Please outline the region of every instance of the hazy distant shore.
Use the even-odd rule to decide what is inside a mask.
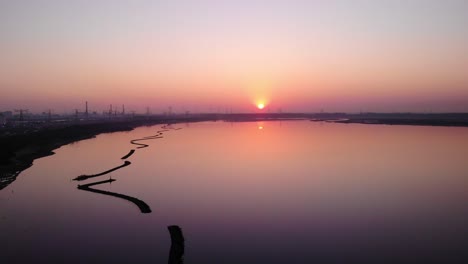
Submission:
[[[311,121],[323,121],[336,123],[353,124],[351,123],[358,124],[393,125],[429,126],[459,127],[468,127],[468,114],[464,113],[431,114],[424,114],[404,113],[390,114],[368,113],[363,114],[351,114],[337,115],[331,118],[314,119]]]
[[[307,114],[301,113],[267,113],[263,114],[204,114],[189,116],[182,116],[166,117],[160,116],[114,121],[105,120],[88,122],[78,122],[54,128],[46,127],[37,131],[23,134],[17,133],[12,135],[0,136],[0,190],[13,181],[20,172],[30,167],[35,159],[55,154],[52,151],[64,145],[94,137],[98,134],[123,131],[132,131],[135,127],[171,123],[183,123],[209,121],[243,122],[256,121],[281,120],[305,120],[325,122],[344,123],[399,125],[438,126],[468,127],[468,114],[464,113],[440,114],[384,114],[370,113],[360,114],[326,113]]]

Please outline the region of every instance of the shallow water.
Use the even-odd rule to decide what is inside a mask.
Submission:
[[[315,261],[374,260],[393,258],[399,260],[444,259],[447,264],[460,257],[466,242],[468,211],[468,128],[454,128],[317,123],[306,121],[275,121],[235,123],[213,122],[172,125],[183,129],[165,131],[162,137],[139,142],[150,146],[139,149],[130,140],[155,135],[161,126],[141,127],[129,132],[105,134],[56,149],[56,155],[36,160],[33,166],[20,174],[16,181],[0,192],[0,246],[2,250],[1,263],[167,263],[171,242],[167,225],[181,226],[185,240],[185,263],[311,263]],[[137,205],[121,198],[77,189],[77,185],[107,180],[111,177],[115,182],[92,186],[92,188],[134,197],[148,205],[152,212],[143,213]],[[71,180],[80,175],[96,174],[124,164],[122,159],[132,148],[137,150],[127,159],[131,164],[108,174],[79,182]]]

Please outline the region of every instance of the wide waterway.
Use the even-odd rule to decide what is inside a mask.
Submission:
[[[81,141],[56,149],[55,155],[35,160],[33,166],[22,172],[12,184],[0,191],[0,263],[158,263],[177,262],[183,252],[184,263],[311,263],[369,261],[411,262],[430,259],[447,263],[456,263],[463,256],[468,228],[468,128],[339,124],[303,121],[272,121],[268,122],[209,122],[163,126],[140,127],[132,131],[99,135],[95,138]],[[174,239],[182,231],[186,247],[172,245],[168,226]]]

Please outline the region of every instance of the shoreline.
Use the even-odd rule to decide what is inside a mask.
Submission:
[[[417,126],[422,126],[445,127],[468,127],[468,117],[464,117],[462,116],[458,117],[428,116],[414,116],[409,115],[405,116],[372,116],[366,117],[356,116],[330,121],[334,123],[351,124],[381,125],[394,125]]]
[[[32,166],[35,160],[55,154],[54,150],[66,145],[74,143],[83,140],[94,138],[98,135],[106,133],[110,133],[130,131],[138,127],[162,124],[169,122],[174,123],[187,122],[186,119],[169,120],[167,119],[143,119],[139,120],[131,120],[111,122],[84,123],[82,124],[71,124],[68,126],[57,128],[46,129],[33,133],[8,136],[0,138],[0,144],[2,147],[0,150],[0,191],[12,183],[21,172]],[[199,120],[193,120],[194,123]]]
[[[299,113],[267,114],[204,114],[191,116],[165,117],[158,116],[116,121],[104,120],[99,121],[71,123],[63,127],[45,128],[33,133],[12,135],[0,137],[0,191],[14,181],[21,172],[33,165],[34,160],[56,154],[52,152],[59,147],[83,140],[93,138],[100,134],[117,132],[130,131],[138,127],[162,124],[189,123],[209,121],[243,122],[293,120],[308,120],[314,122],[326,122],[347,124],[394,125],[468,127],[468,113],[438,114],[384,114],[372,113],[360,114],[326,113],[309,114]]]

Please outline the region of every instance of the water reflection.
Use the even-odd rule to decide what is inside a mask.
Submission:
[[[58,149],[56,155],[37,161],[12,187],[0,194],[0,248],[5,249],[1,263],[168,263],[168,259],[181,262],[181,255],[186,263],[221,263],[225,264],[290,263],[363,263],[375,256],[373,263],[392,258],[393,264],[405,259],[405,254],[415,259],[412,264],[425,257],[445,257],[440,263],[468,263],[449,259],[462,256],[466,239],[468,215],[467,207],[468,169],[466,162],[468,143],[468,129],[420,127],[352,125],[293,121],[273,122],[264,121],[264,130],[258,131],[257,122],[237,123],[210,122],[194,124],[178,133],[166,132],[162,140],[138,141],[151,146],[140,150],[129,141],[155,134],[160,127],[141,127],[132,132],[105,134],[97,138]],[[68,181],[87,169],[86,174],[100,172],[123,163],[121,159],[131,148],[136,151],[128,160],[133,164],[112,173],[112,190],[108,183],[86,187],[137,197],[158,213],[143,214],[133,202],[97,191],[92,193],[77,189],[75,185],[108,180],[110,174],[80,182]],[[171,257],[168,227],[171,223],[180,225],[186,239],[191,239],[183,255],[179,242],[174,245]],[[63,174],[72,176],[64,180]]]
[[[263,130],[264,128],[264,123],[262,122],[258,122],[257,125],[258,130]]]

